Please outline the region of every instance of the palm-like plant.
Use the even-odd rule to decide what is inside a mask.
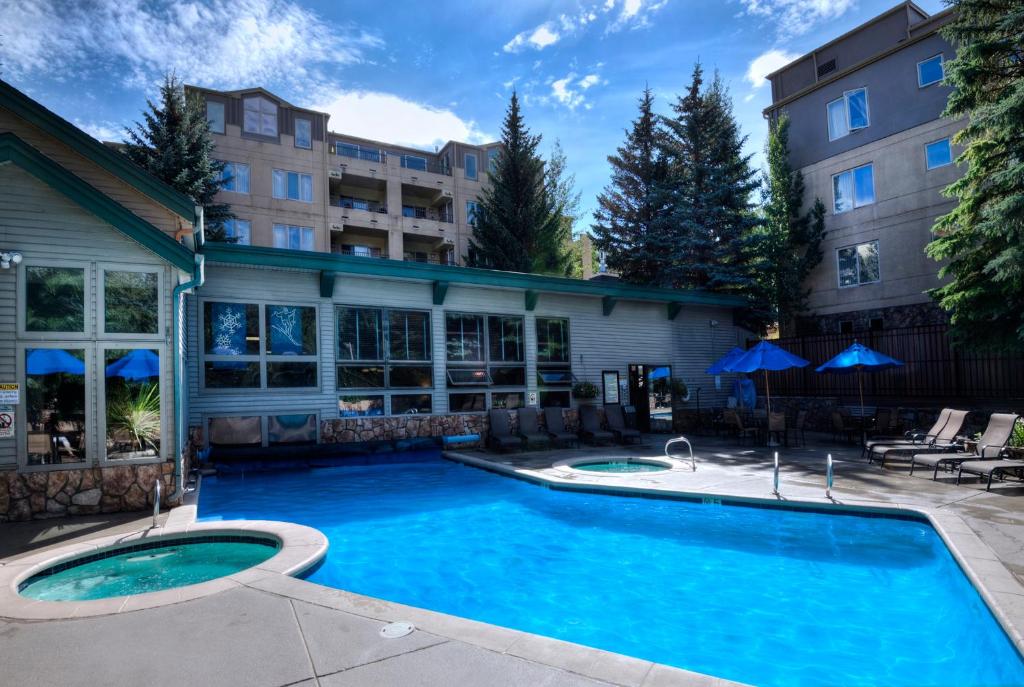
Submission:
[[[157,449],[156,441],[159,439],[161,431],[159,386],[155,384],[145,384],[139,388],[137,394],[129,390],[108,405],[107,416],[108,430],[118,431],[132,436],[135,444],[140,451],[148,447]]]

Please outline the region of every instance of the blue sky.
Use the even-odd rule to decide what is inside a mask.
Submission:
[[[522,96],[527,124],[544,138],[544,153],[557,137],[564,147],[588,213],[577,229],[589,226],[589,214],[610,174],[606,158],[621,142],[645,82],[654,90],[662,113],[686,84],[698,58],[709,72],[717,68],[733,94],[736,114],[759,166],[766,129],[760,112],[771,100],[763,75],[896,4],[895,0],[589,0],[535,2],[387,0],[355,3],[318,0],[215,0],[171,3],[164,0],[0,0],[0,76],[99,138],[119,140],[123,126],[135,121],[165,70],[173,69],[188,82],[220,89],[261,85],[296,104],[330,112],[332,130],[428,148],[449,138],[479,142],[496,139],[512,88]],[[917,4],[930,13],[941,10],[941,0],[922,0]]]

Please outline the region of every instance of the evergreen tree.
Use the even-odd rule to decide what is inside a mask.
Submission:
[[[942,32],[957,47],[957,58],[945,64],[946,82],[953,87],[944,115],[953,118],[968,117],[967,125],[954,137],[954,142],[966,147],[957,162],[967,166],[965,175],[945,189],[945,194],[959,201],[955,209],[935,222],[935,237],[926,252],[936,260],[949,260],[939,273],[950,281],[930,293],[951,314],[952,334],[956,343],[976,348],[1024,350],[1024,136],[1021,131],[1024,120],[1024,6],[1019,0],[956,0],[950,3],[958,13]]]
[[[802,213],[804,186],[802,173],[793,170],[789,160],[789,118],[784,115],[770,125],[766,154],[768,169],[762,180],[762,224],[747,244],[751,267],[758,283],[758,295],[752,306],[749,319],[762,327],[789,320],[807,309],[808,289],[804,287],[804,281],[823,256],[821,246],[824,235],[825,206],[817,197],[811,209],[806,215]]]
[[[612,168],[611,182],[598,197],[598,208],[594,214],[595,223],[591,226],[594,246],[605,253],[609,269],[618,272],[623,280],[639,284],[654,284],[660,281],[662,272],[666,265],[667,254],[654,236],[653,225],[658,213],[658,193],[665,176],[665,164],[659,155],[657,117],[653,111],[654,97],[648,86],[643,92],[639,102],[639,114],[626,134],[624,143],[607,159]]]
[[[187,99],[182,83],[173,74],[168,74],[160,88],[160,100],[159,105],[147,99],[148,111],[143,113],[144,122],[136,123],[136,129],[128,128],[124,152],[134,162],[187,196],[204,208],[206,239],[213,241],[235,241],[225,235],[224,222],[234,217],[229,205],[215,202],[213,198],[224,182],[222,178],[224,163],[213,159],[213,146],[203,100],[196,95]]]
[[[524,124],[517,95],[514,91],[502,127],[502,149],[497,158],[489,186],[483,191],[475,218],[475,228],[469,242],[468,265],[511,271],[565,274],[568,267],[567,251],[562,240],[563,224],[544,164],[536,152],[542,137],[532,135]]]
[[[558,239],[563,247],[565,255],[565,266],[564,273],[573,276],[577,276],[575,267],[577,261],[574,254],[575,245],[574,240],[575,226],[580,218],[581,194],[576,188],[576,175],[568,171],[567,158],[559,140],[555,139],[546,166],[549,190],[555,204],[556,212],[560,219]]]

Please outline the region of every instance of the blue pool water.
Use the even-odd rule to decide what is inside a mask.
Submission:
[[[1024,686],[1023,661],[931,527],[919,521],[561,492],[439,459],[415,464],[354,466],[204,479],[200,503],[201,519],[258,518],[292,521],[320,529],[330,540],[329,556],[310,579],[320,584],[553,637],[757,685]]]

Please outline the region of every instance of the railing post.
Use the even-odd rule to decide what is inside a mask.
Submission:
[[[827,454],[827,472],[826,495],[827,498],[832,499],[831,492],[833,484],[833,463],[832,454]]]
[[[774,454],[774,462],[773,485],[773,495],[779,496],[779,455],[777,451]]]

